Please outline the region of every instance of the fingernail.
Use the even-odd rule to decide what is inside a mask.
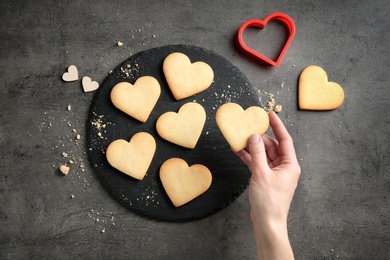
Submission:
[[[259,134],[252,134],[249,139],[249,143],[251,144],[252,143],[257,143],[261,140],[258,138],[260,138]]]

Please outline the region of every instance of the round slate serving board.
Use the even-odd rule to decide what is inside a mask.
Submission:
[[[248,169],[232,151],[216,125],[215,114],[219,106],[228,102],[234,102],[239,104],[245,109],[250,106],[255,105],[259,106],[259,99],[245,76],[233,65],[229,61],[213,52],[202,48],[188,45],[169,45],[144,51],[130,57],[112,71],[99,88],[91,104],[87,127],[87,144],[90,159],[95,172],[101,183],[113,197],[130,210],[138,214],[157,220],[180,222],[200,219],[216,213],[230,204],[245,190],[249,183],[250,173]],[[159,169],[163,162],[172,157],[177,157],[185,160],[190,166],[194,164],[202,164],[209,168],[213,177],[211,187],[203,194],[192,201],[178,208],[174,207],[167,195],[159,178]],[[162,64],[165,57],[174,52],[180,52],[186,54],[192,62],[201,61],[208,63],[214,69],[214,80],[210,88],[196,95],[180,101],[174,99],[165,80],[162,68]],[[154,136],[157,146],[155,155],[146,175],[142,181],[137,180],[122,173],[110,166],[105,155],[105,150],[111,142],[117,139],[129,140],[135,134],[142,131],[147,132]],[[156,131],[155,126],[156,121],[161,114],[170,111],[176,112],[183,104],[195,101],[205,108],[207,116],[206,122],[199,140],[194,150],[183,148],[168,142],[161,138]],[[119,82],[126,81],[132,84],[140,77],[146,75],[155,77],[159,81],[161,88],[161,95],[147,122],[141,123],[115,108],[110,99],[110,91]]]

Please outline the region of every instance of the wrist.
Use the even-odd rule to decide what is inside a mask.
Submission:
[[[281,229],[286,229],[287,231],[287,222],[288,212],[285,212],[280,210],[274,211],[261,210],[251,208],[251,215],[253,224],[255,224],[260,227],[266,228]]]
[[[294,259],[293,253],[291,247],[288,236],[287,220],[281,219],[268,219],[264,218],[258,219],[251,218],[254,226],[256,240],[256,244],[258,249],[259,259]]]
[[[259,220],[255,220],[254,225],[257,229],[259,233],[260,236],[264,238],[275,239],[287,239],[288,241],[288,236],[287,221],[283,219],[261,219]]]

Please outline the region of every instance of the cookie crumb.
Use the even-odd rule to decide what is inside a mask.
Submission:
[[[269,109],[269,110],[273,110],[273,109],[275,106],[276,101],[275,100],[273,97],[273,95],[272,95],[267,103],[267,105]]]
[[[276,105],[273,110],[274,110],[274,112],[278,113],[282,111],[282,106],[280,105]]]
[[[118,48],[119,47],[123,46],[123,42],[119,41],[117,43]]]
[[[69,167],[65,165],[61,165],[60,168],[61,173],[65,175],[68,175],[70,168]]]

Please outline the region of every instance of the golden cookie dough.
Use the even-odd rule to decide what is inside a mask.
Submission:
[[[166,80],[173,95],[176,100],[181,100],[191,96],[199,93],[209,88],[212,83],[214,78],[214,74],[213,70],[207,63],[200,61],[192,63],[188,57],[182,53],[176,52],[169,55],[164,59],[163,66],[163,70]]]
[[[106,151],[106,157],[110,165],[120,171],[138,180],[142,180],[146,174],[154,156],[156,148],[156,143],[154,137],[148,133],[144,132],[139,132],[133,136],[129,142],[125,141],[127,140],[120,139],[113,141],[108,147]]]
[[[248,139],[252,134],[256,133],[261,135],[266,132],[269,126],[269,118],[267,112],[263,108],[256,106],[251,106],[245,110],[239,105],[235,103],[227,103],[219,107],[216,114],[216,121],[219,128],[226,140],[230,145],[233,151],[237,152],[245,148],[246,148]]]
[[[190,167],[188,165],[183,159],[177,158],[171,158],[163,163],[160,169],[160,178],[165,190],[175,207],[179,207],[193,200],[208,190],[212,182],[212,174],[206,166],[199,164],[195,164]]]
[[[298,100],[299,104],[299,109],[304,110],[332,110],[337,108],[343,103],[344,97],[344,92],[342,88],[338,83],[332,82],[328,82],[328,78],[326,73],[321,67],[317,66],[309,66],[302,71],[299,78]]]
[[[190,102],[185,104],[179,109],[178,113],[172,112],[167,112],[161,115],[158,119],[156,123],[156,128],[159,135],[164,139],[175,144],[191,149],[195,148],[195,147],[202,132],[206,119],[206,113],[204,109],[200,104],[194,102]]]
[[[142,122],[146,122],[155,105],[156,104],[161,92],[160,84],[154,77],[148,76],[144,76],[137,79],[134,85],[127,82],[121,82],[114,86],[110,93],[111,100],[115,107],[121,110],[130,116]]]

